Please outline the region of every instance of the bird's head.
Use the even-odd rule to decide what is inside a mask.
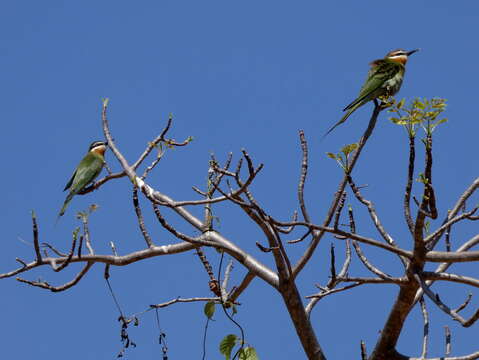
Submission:
[[[102,156],[103,156],[105,152],[107,147],[107,143],[103,141],[95,141],[91,143],[89,147],[89,152],[94,152]]]
[[[385,57],[385,59],[403,64],[404,65],[405,65],[407,61],[409,56],[418,51],[420,50],[418,49],[408,51],[401,49],[395,49],[397,50],[390,51]]]

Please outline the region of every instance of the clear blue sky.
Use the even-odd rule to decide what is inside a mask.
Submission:
[[[30,210],[35,208],[40,224],[41,240],[66,247],[75,224],[74,213],[95,202],[101,206],[90,221],[96,251],[108,252],[108,242],[114,240],[121,254],[143,247],[143,241],[135,223],[129,182],[124,178],[110,183],[95,193],[76,198],[56,228],[55,218],[65,195],[61,191],[91,141],[102,138],[99,110],[102,96],[111,98],[110,118],[113,135],[128,160],[133,161],[165,123],[169,113],[174,115],[173,137],[180,141],[190,135],[195,139],[189,147],[169,152],[151,180],[154,186],[178,200],[197,198],[190,187],[205,185],[208,156],[213,151],[221,160],[231,150],[237,157],[243,147],[265,168],[252,190],[272,215],[286,220],[296,208],[296,188],[300,158],[297,131],[304,128],[310,146],[311,162],[306,194],[316,221],[322,220],[342,172],[325,154],[357,140],[367,123],[371,105],[365,106],[321,143],[321,135],[341,117],[341,109],[355,97],[367,73],[368,62],[395,48],[422,48],[410,60],[400,97],[447,97],[449,122],[436,131],[434,154],[434,178],[441,217],[477,173],[477,137],[479,126],[476,117],[479,4],[475,2],[425,1],[386,2],[382,1],[291,2],[281,1],[78,1],[5,1],[0,4],[1,83],[0,88],[2,127],[0,149],[3,155],[1,272],[16,268],[15,257],[32,260]],[[1,280],[2,357],[12,359],[50,358],[89,359],[113,359],[120,346],[118,316],[103,280],[103,268],[96,265],[79,285],[64,293],[54,294],[9,280]],[[369,286],[322,300],[311,316],[322,348],[330,359],[358,359],[360,338],[372,350],[398,288]],[[411,248],[401,213],[407,160],[407,141],[404,131],[382,116],[355,172],[357,184],[370,184],[366,193],[383,215],[383,221],[402,247]],[[170,257],[163,257],[112,270],[112,283],[126,314],[131,314],[176,297],[208,296],[207,277],[195,256],[191,253]],[[257,279],[243,295],[238,320],[262,359],[299,359],[305,357],[278,294]],[[185,304],[160,311],[162,327],[167,336],[170,359],[200,359],[204,317],[201,304]],[[260,232],[235,208],[220,206],[217,211],[221,219],[219,230],[269,265],[271,255],[258,252],[253,242],[262,240]],[[449,323],[453,332],[453,352],[459,356],[477,349],[477,329],[464,332],[435,309],[432,313],[431,355],[443,355],[443,326]],[[127,354],[129,359],[160,358],[152,312],[140,318],[140,326],[129,333],[138,346]],[[303,295],[315,293],[315,283],[327,283],[329,236],[325,239],[299,281]],[[409,355],[419,356],[422,326],[416,309],[400,341],[399,350]],[[222,335],[237,330],[219,312],[208,336],[208,359],[220,359],[217,346]],[[72,278],[72,270],[59,274],[43,269],[23,275],[29,279],[41,278],[57,285]],[[467,289],[456,285],[445,287],[441,294],[454,308],[466,297]],[[363,249],[393,275],[401,270],[398,262],[378,251]],[[146,220],[157,244],[171,242],[173,238],[157,227],[149,214]],[[364,215],[359,215],[359,205],[352,201],[358,212],[358,232],[374,235]],[[294,260],[303,251],[304,243],[288,248]],[[456,232],[455,244],[468,238],[472,229]],[[479,276],[476,266],[462,266],[466,275]],[[236,283],[245,271],[237,264],[233,279]],[[114,169],[120,168],[110,152],[106,159]],[[184,231],[194,235],[193,230],[169,216]],[[210,261],[216,266],[219,255],[209,250]],[[352,272],[365,275],[356,260]]]

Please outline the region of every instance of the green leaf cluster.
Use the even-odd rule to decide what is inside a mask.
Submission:
[[[219,350],[221,354],[225,356],[225,360],[231,360],[231,354],[233,350],[236,346],[240,346],[233,358],[234,359],[238,358],[240,360],[260,360],[254,348],[250,346],[243,346],[241,338],[234,334],[227,334],[221,341],[219,346]],[[216,305],[214,301],[210,301],[205,304],[203,311],[208,320],[212,320],[212,318],[215,312]],[[233,303],[229,305],[232,306],[233,315],[237,312],[236,308]]]
[[[204,307],[204,314],[205,314],[207,318],[211,320],[215,312],[215,303],[214,301],[210,301],[206,303]]]
[[[231,360],[231,354],[233,349],[236,345],[240,345],[241,339],[234,334],[230,334],[225,336],[221,342],[219,347],[221,354],[225,355],[225,360]],[[241,348],[240,348],[237,355],[238,355],[239,360],[260,360],[254,348],[250,346],[246,346]]]
[[[394,101],[394,104],[387,111],[395,115],[389,118],[395,124],[404,126],[408,132],[409,136],[413,137],[416,135],[417,127],[421,127],[429,136],[435,130],[437,126],[447,121],[447,118],[441,118],[440,115],[446,108],[446,99],[438,98],[426,99],[428,98],[415,98],[407,106],[405,98],[398,102]]]
[[[242,360],[259,360],[259,358],[254,348],[252,347],[243,347],[239,352],[239,359]]]
[[[346,145],[344,147],[339,150],[341,151],[336,154],[329,152],[326,153],[328,157],[334,160],[336,160],[341,167],[346,173],[349,172],[350,162],[350,158],[354,151],[358,148],[358,144],[357,143],[354,143]]]
[[[239,339],[236,335],[232,334],[229,334],[224,337],[220,343],[219,347],[220,353],[224,355],[226,360],[230,360],[231,358],[231,354],[232,350],[236,344],[236,343]]]

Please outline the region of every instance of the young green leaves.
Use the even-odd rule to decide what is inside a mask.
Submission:
[[[233,334],[228,334],[230,335],[225,336],[221,342],[219,347],[221,354],[225,355],[225,360],[231,360],[231,354],[233,349],[236,345],[240,345],[241,339],[237,336]],[[239,350],[238,355],[239,360],[260,360],[254,348],[249,346],[245,346]]]
[[[446,99],[438,98],[426,99],[415,98],[409,105],[405,106],[405,98],[398,102],[394,102],[387,111],[396,115],[389,118],[395,124],[404,126],[406,129],[410,137],[414,137],[418,126],[422,127],[426,134],[432,134],[436,127],[441,124],[446,122],[448,118],[440,118],[439,115],[446,109]]]
[[[357,143],[354,143],[346,145],[342,148],[341,148],[340,152],[336,154],[329,152],[326,153],[328,157],[337,161],[337,162],[345,172],[346,173],[350,172],[349,171],[350,163],[350,157],[355,150],[357,149],[358,145]]]

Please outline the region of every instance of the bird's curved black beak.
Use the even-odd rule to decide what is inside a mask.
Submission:
[[[412,50],[406,53],[407,55],[408,56],[409,56],[415,53],[416,52],[417,52],[421,49],[416,49]]]

